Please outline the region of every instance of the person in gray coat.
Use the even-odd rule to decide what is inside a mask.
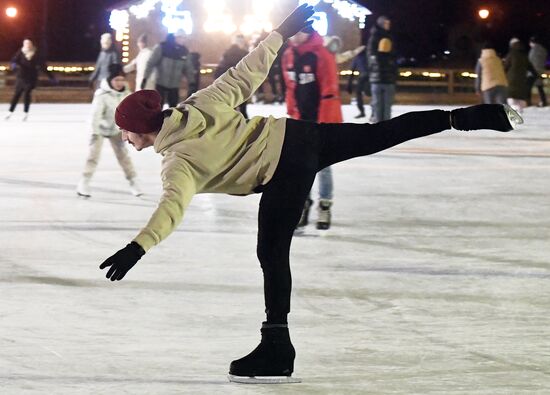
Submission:
[[[547,106],[547,102],[546,95],[544,91],[543,82],[541,75],[545,72],[548,55],[547,49],[542,45],[537,37],[535,36],[530,38],[530,50],[528,56],[529,60],[536,71],[536,74],[529,72],[528,77],[529,96],[527,101],[529,107],[531,104],[531,95],[533,86],[536,86],[539,94],[540,100],[539,107],[543,107]]]
[[[157,71],[156,89],[162,97],[162,103],[168,103],[169,107],[175,107],[179,102],[179,90],[182,77],[186,77],[188,84],[193,82],[194,71],[188,48],[184,45],[185,39],[185,34],[182,30],[174,34],[168,34],[165,41],[155,46],[152,54],[147,64],[142,84],[142,90],[154,69]]]
[[[120,64],[120,57],[113,43],[112,36],[110,33],[105,33],[101,35],[100,43],[101,45],[101,50],[98,56],[96,63],[95,68],[93,72],[89,77],[90,85],[93,89],[95,81],[101,81],[109,76],[109,68],[111,64]]]

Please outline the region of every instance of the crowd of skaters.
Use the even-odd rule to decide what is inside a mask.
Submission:
[[[499,57],[493,43],[486,42],[476,66],[476,92],[481,95],[483,103],[507,103],[520,113],[527,107],[532,105],[532,89],[536,86],[539,97],[538,107],[547,107],[547,101],[543,83],[542,74],[545,72],[548,52],[537,36],[532,36],[529,41],[529,51],[519,38],[513,37],[509,43],[509,50],[503,60]]]
[[[347,91],[354,96],[358,112],[356,119],[366,118],[365,97],[370,97],[370,124],[391,119],[398,75],[397,57],[390,19],[381,15],[372,27],[366,44],[342,53],[342,40],[336,36],[321,37],[313,28],[299,33],[281,48],[265,83],[260,86],[251,100],[260,103],[286,103],[287,113],[293,119],[327,123],[338,123],[342,120],[338,65],[352,59],[352,71],[347,84]],[[125,74],[135,73],[135,90],[148,89],[158,91],[165,107],[175,107],[180,101],[180,87],[182,79],[187,80],[187,98],[200,88],[200,54],[188,51],[185,32],[179,31],[167,35],[164,41],[151,47],[146,33],[139,36],[136,42],[139,51],[136,57],[123,66],[111,34],[106,32],[100,36],[101,49],[89,82],[94,91],[89,155],[77,188],[78,195],[91,197],[90,183],[98,162],[103,140],[108,139],[125,174],[132,193],[138,197],[142,194],[136,175],[125,147],[117,142],[120,138],[120,132],[114,122],[113,114],[117,106],[131,92]],[[539,106],[547,106],[542,77],[548,53],[537,37],[531,37],[529,52],[518,38],[511,39],[509,53],[501,61],[491,43],[485,43],[476,66],[476,91],[482,98],[483,103],[507,103],[520,112],[531,103],[531,91],[535,86],[539,93]],[[12,66],[16,71],[16,84],[6,120],[11,118],[20,98],[24,98],[24,121],[28,119],[32,90],[36,87],[39,71],[46,72],[53,84],[57,82],[31,40],[26,39],[12,60]],[[215,79],[234,66],[269,34],[264,32],[249,40],[242,34],[235,35],[230,46],[223,54],[214,73]],[[318,173],[319,188],[317,228],[322,230],[329,229],[331,222],[331,207],[333,203],[333,180],[331,168],[327,167]],[[306,202],[298,228],[308,226],[310,209],[314,205],[310,195]],[[238,110],[248,119],[247,102],[240,104]],[[272,99],[268,102],[264,87],[269,84]]]

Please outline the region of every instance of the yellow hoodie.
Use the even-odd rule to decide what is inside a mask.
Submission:
[[[244,195],[252,193],[255,187],[266,184],[273,176],[280,157],[285,132],[286,118],[256,117],[247,120],[234,108],[250,98],[265,79],[283,41],[282,36],[278,32],[273,32],[235,66],[221,76],[210,86],[196,93],[176,107],[170,116],[166,118],[154,144],[155,151],[163,155],[162,172],[163,194],[158,206],[147,224],[134,239],[145,251],[162,241],[178,226],[194,194],[201,193],[224,193]]]

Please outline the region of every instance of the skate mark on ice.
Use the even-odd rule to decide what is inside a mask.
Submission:
[[[48,382],[52,382],[73,383],[77,384],[86,383],[90,384],[97,383],[117,383],[140,384],[166,384],[189,385],[219,385],[228,386],[227,379],[214,379],[210,380],[206,379],[173,379],[133,377],[92,376],[60,376],[32,375],[15,374],[13,375],[0,375],[0,380],[4,380],[8,382],[13,381]]]
[[[496,277],[525,278],[550,279],[550,273],[526,272],[512,272],[489,270],[470,270],[436,269],[429,267],[412,267],[400,266],[378,267],[367,267],[354,264],[348,265],[343,264],[337,266],[336,270],[340,270],[360,272],[373,272],[384,273],[407,274],[431,276],[452,276],[475,277]]]
[[[478,254],[434,248],[432,247],[423,247],[407,246],[402,243],[379,241],[369,240],[351,236],[330,236],[325,240],[335,240],[348,242],[358,244],[388,247],[396,251],[400,251],[403,253],[407,251],[426,253],[432,254],[445,257],[446,259],[453,258],[464,258],[493,263],[504,263],[525,268],[549,269],[549,264],[545,261],[538,261],[523,259],[517,259],[502,257],[485,256]]]

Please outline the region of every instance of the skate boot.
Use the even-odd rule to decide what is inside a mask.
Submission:
[[[23,122],[26,122],[28,119],[28,113],[25,113],[22,119]]]
[[[90,180],[86,178],[82,178],[79,182],[77,186],[76,191],[77,195],[80,196],[88,198],[91,197],[91,193],[89,184]]]
[[[138,197],[143,195],[143,193],[140,188],[135,179],[131,179],[130,181],[129,179],[129,184],[131,193],[135,196]]]
[[[306,226],[308,225],[308,221],[310,208],[313,202],[310,198],[308,198],[305,203],[300,219],[299,223],[297,224],[297,228],[301,228]]]
[[[14,112],[10,112],[5,116],[4,120],[7,121],[12,117],[13,113]]]
[[[318,212],[318,220],[316,226],[317,229],[322,230],[329,230],[331,223],[331,211],[332,201],[328,199],[321,199],[319,203]]]
[[[295,354],[294,348],[290,340],[287,324],[268,324],[264,321],[261,331],[261,342],[251,353],[240,359],[231,362],[228,377],[230,381],[239,383],[260,384],[267,384],[290,383],[300,382],[300,380],[291,377],[293,370]]]
[[[485,129],[507,132],[515,129],[518,125],[523,124],[523,120],[519,113],[507,105],[497,104],[483,104],[464,108],[461,108],[451,111],[451,125],[454,129],[465,131]]]

